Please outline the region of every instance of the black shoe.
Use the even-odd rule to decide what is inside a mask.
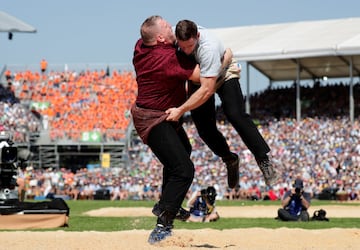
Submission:
[[[190,212],[185,209],[181,207],[180,206],[178,213],[176,214],[175,219],[182,221],[186,221],[190,216]]]
[[[223,160],[225,163],[227,168],[228,180],[228,185],[230,189],[234,188],[238,185],[239,181],[239,157],[234,153],[232,153],[232,155],[231,159],[223,159]]]
[[[186,221],[190,216],[190,212],[185,209],[181,207],[180,207],[177,214],[176,213],[175,219],[183,221]],[[153,214],[158,217],[163,211],[160,207],[158,203],[156,203],[153,208],[152,211]]]
[[[257,163],[259,167],[263,174],[265,181],[266,185],[270,186],[274,184],[278,181],[279,177],[277,172],[275,170],[272,163],[269,158],[265,158],[261,160],[257,160]]]
[[[152,211],[153,214],[158,217],[159,215],[160,217],[160,214],[164,211],[160,208],[159,203],[156,203],[153,208]]]

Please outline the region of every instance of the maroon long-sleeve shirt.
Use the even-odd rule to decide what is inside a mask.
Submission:
[[[186,99],[185,82],[191,76],[196,64],[195,60],[187,56],[181,52],[178,52],[175,46],[168,44],[160,44],[153,46],[146,46],[143,44],[141,38],[136,42],[133,60],[133,64],[136,72],[136,78],[138,86],[138,94],[136,104],[141,107],[164,111],[169,108],[173,107],[177,107],[184,103]]]

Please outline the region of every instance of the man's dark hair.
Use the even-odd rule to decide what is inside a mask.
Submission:
[[[182,41],[186,41],[190,39],[191,38],[196,38],[198,33],[197,25],[193,22],[189,20],[182,20],[178,22],[175,29],[175,34],[177,39]]]

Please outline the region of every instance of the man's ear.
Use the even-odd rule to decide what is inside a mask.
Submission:
[[[158,35],[157,37],[157,41],[163,43],[165,40],[163,36],[162,35]]]

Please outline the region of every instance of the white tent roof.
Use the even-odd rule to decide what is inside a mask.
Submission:
[[[211,29],[224,43],[226,47],[231,48],[236,59],[240,61],[246,61],[270,79],[275,81],[292,80],[296,79],[297,73],[297,61],[301,67],[300,78],[305,79],[319,78],[324,76],[333,77],[349,77],[350,55],[352,58],[354,75],[360,75],[360,18],[347,18],[345,19],[340,19],[317,21],[306,21],[290,23],[250,26],[235,27]]]
[[[24,22],[19,19],[12,16],[2,11],[0,11],[0,32],[26,32],[35,33],[36,31],[36,29],[30,25]]]

